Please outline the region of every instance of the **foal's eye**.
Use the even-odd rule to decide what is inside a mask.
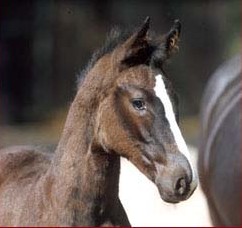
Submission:
[[[134,99],[133,101],[132,99],[132,104],[135,109],[140,110],[145,110],[146,109],[145,102],[141,99]]]

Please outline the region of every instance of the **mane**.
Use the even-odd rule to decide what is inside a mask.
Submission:
[[[91,58],[86,66],[77,76],[77,83],[78,89],[81,85],[83,80],[87,74],[93,67],[98,60],[100,59],[105,55],[112,52],[119,44],[121,44],[132,34],[133,30],[129,29],[122,29],[119,27],[115,27],[111,29],[107,36],[103,46],[97,50],[93,53]]]
[[[103,57],[105,55],[112,52],[117,46],[123,43],[134,33],[135,29],[136,28],[128,28],[122,29],[119,27],[113,27],[110,31],[106,37],[106,39],[103,46],[95,51],[92,55],[91,58],[84,69],[81,70],[77,75],[77,88],[80,88],[81,85],[89,71],[93,68],[97,61]],[[152,57],[149,61],[151,67],[155,69],[159,69],[163,74],[163,76],[167,77],[160,63],[161,62],[165,61],[167,57],[166,57],[164,49],[166,49],[166,45],[159,45],[160,40],[156,40],[150,39],[149,41],[150,46],[150,50],[153,54],[152,53]],[[155,37],[155,33],[153,31],[149,31],[149,36],[150,38],[154,38]]]

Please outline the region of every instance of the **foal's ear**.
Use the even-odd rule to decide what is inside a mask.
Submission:
[[[152,55],[151,63],[156,67],[160,68],[165,61],[170,58],[171,55],[179,50],[178,44],[181,31],[181,22],[180,24],[179,20],[175,20],[173,25],[169,32],[168,32],[158,44]]]
[[[147,17],[140,28],[124,43],[124,47],[125,51],[124,56],[121,62],[123,64],[121,65],[132,66],[140,64],[143,64],[149,61],[149,59],[151,52],[148,41],[148,32],[150,25],[150,19],[151,18]]]

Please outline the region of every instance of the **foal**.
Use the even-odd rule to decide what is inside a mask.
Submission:
[[[176,20],[170,31],[164,37],[162,41],[153,39],[148,36],[149,24],[148,17],[141,28],[128,37],[121,37],[117,43],[117,33],[112,34],[113,40],[109,41],[109,45],[93,57],[85,73],[85,78],[79,86],[78,91],[69,111],[63,132],[53,158],[30,147],[13,147],[0,150],[0,226],[102,226],[113,225],[130,226],[129,222],[118,196],[120,163],[120,156],[127,158],[143,173],[156,184],[163,200],[174,203],[187,199],[196,188],[196,179],[188,155],[188,151],[177,124],[172,102],[174,94],[169,83],[162,74],[162,66],[165,61],[177,48],[177,44],[180,32],[180,23]]]

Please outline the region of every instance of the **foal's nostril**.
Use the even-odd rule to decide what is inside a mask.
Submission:
[[[177,195],[181,196],[185,195],[188,191],[188,184],[186,178],[179,178],[177,182],[176,183],[175,187],[175,191]]]

